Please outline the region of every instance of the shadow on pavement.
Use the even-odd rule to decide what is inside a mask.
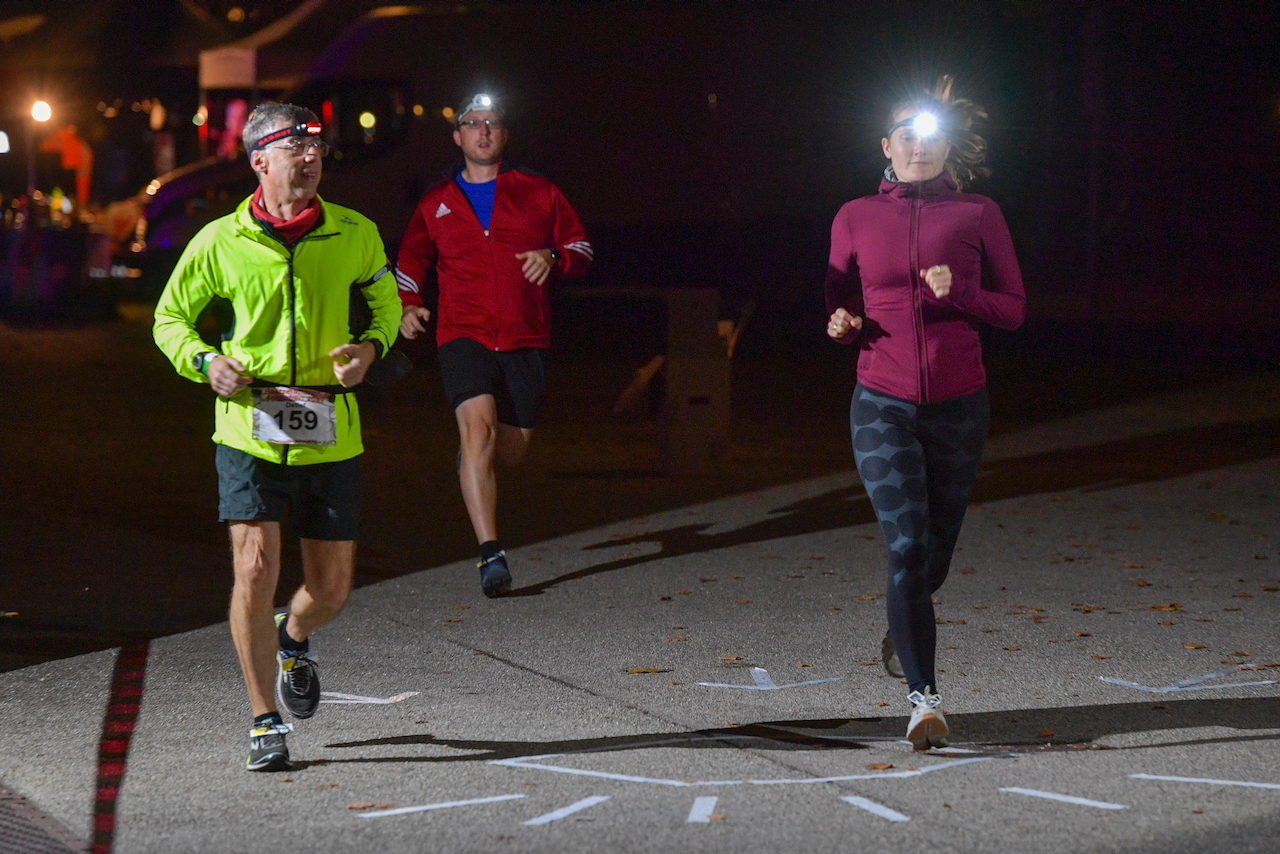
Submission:
[[[1280,716],[1280,697],[1230,699],[1198,699],[956,714],[949,717],[955,745],[987,752],[1041,752],[1095,749],[1143,749],[1205,743],[1230,743],[1280,738],[1280,734],[1248,735],[1201,740],[1159,741],[1125,748],[1095,747],[1097,741],[1105,737],[1219,726],[1241,730],[1273,729]],[[553,741],[499,741],[441,738],[425,733],[328,744],[329,749],[399,746],[436,746],[477,752],[462,756],[388,756],[330,759],[323,762],[352,763],[424,762],[429,763],[480,762],[538,756],[623,751],[664,747],[707,749],[742,748],[776,750],[868,750],[868,744],[900,739],[906,727],[907,717],[873,717],[869,718],[773,721],[686,732],[680,731],[633,736]],[[1052,736],[1039,735],[1049,729]]]
[[[1206,426],[994,461],[982,466],[973,501],[984,502],[1077,489],[1094,491],[1180,477],[1280,455],[1275,439],[1280,433],[1280,419]],[[768,519],[735,530],[711,535],[700,533],[711,525],[696,524],[622,537],[586,546],[587,550],[657,542],[660,551],[583,568],[542,582],[512,590],[511,596],[534,596],[563,583],[663,559],[789,537],[819,533],[876,521],[862,486],[842,488],[774,509]]]

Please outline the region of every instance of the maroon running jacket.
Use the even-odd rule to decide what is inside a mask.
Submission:
[[[549,280],[542,287],[525,280],[517,254],[534,249],[556,249],[561,254],[552,276],[574,278],[584,274],[594,255],[583,225],[561,192],[546,178],[504,163],[496,180],[494,208],[488,231],[484,229],[456,180],[460,167],[454,166],[444,179],[428,189],[414,212],[401,243],[395,270],[402,306],[422,305],[422,286],[433,264],[437,274],[439,296],[436,311],[438,347],[458,337],[467,337],[493,350],[550,346]]]
[[[954,180],[945,173],[929,181],[915,184],[882,181],[879,194],[850,201],[842,207],[833,221],[829,265],[824,288],[828,314],[841,307],[864,319],[863,328],[844,337],[840,343],[857,343],[861,348],[857,366],[858,381],[873,390],[914,403],[947,401],[979,391],[986,381],[977,326],[979,321],[1004,329],[1016,329],[1024,320],[1026,295],[1009,231],[997,204],[983,196],[958,192]],[[949,296],[937,299],[918,271],[942,264],[950,266],[953,279]]]

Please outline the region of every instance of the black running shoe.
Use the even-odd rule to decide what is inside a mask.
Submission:
[[[885,669],[888,674],[896,678],[904,678],[904,673],[890,632],[886,631],[885,635],[882,641],[882,661]]]
[[[494,555],[487,559],[482,559],[477,565],[480,571],[482,590],[487,598],[496,598],[510,592],[512,581],[510,573],[505,560],[505,551],[500,550]]]
[[[250,751],[246,764],[247,771],[286,771],[292,768],[285,736],[292,730],[292,725],[281,723],[275,724],[269,723],[261,726],[255,726],[250,733]]]

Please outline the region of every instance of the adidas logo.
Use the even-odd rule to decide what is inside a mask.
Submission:
[[[434,217],[439,218],[451,213],[451,210],[442,202],[439,206]]]

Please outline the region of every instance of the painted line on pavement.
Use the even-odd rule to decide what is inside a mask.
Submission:
[[[713,796],[702,796],[696,798],[687,818],[687,823],[710,823],[710,817],[713,813],[717,802],[717,797]]]
[[[826,678],[782,685],[777,685],[765,668],[751,667],[751,675],[756,685],[745,685],[718,683],[696,683],[701,686],[753,690],[778,690],[822,683],[839,681],[841,677]]]
[[[1204,778],[1193,778],[1173,776],[1163,776],[1143,774],[1131,774],[1130,778],[1149,780],[1221,785],[1258,788],[1280,790],[1280,784],[1224,780]]]
[[[498,802],[524,798],[523,794],[507,795],[468,800],[448,802],[417,806],[371,811],[357,814],[361,818],[373,818],[400,815],[425,811],[463,806]]]
[[[546,824],[560,819],[608,800],[610,796],[592,796],[573,804],[538,817],[520,823],[529,826]]]
[[[925,768],[886,773],[827,777],[820,778],[766,780],[749,780],[745,782],[755,785],[774,785],[824,783],[893,778],[898,779],[916,777],[929,773],[974,763],[990,761],[996,757],[990,755],[953,761]]]
[[[839,799],[893,822],[906,822],[910,820],[908,816],[865,798],[857,796],[843,796]]]
[[[1232,688],[1276,684],[1276,680],[1254,681],[1242,683],[1206,685],[1200,684],[1210,680],[1220,678],[1245,669],[1254,669],[1247,665],[1236,665],[1216,672],[1183,680],[1166,686],[1152,687],[1129,681],[1107,676],[1099,677],[1101,681],[1108,683],[1153,693],[1161,693]]]
[[[999,791],[1019,794],[1073,804],[1093,807],[1101,809],[1116,810],[1128,809],[1127,805],[1122,805],[1091,800],[1073,796],[1016,787],[999,788]]]
[[[419,694],[416,690],[402,693],[386,699],[333,692],[321,692],[321,697],[330,699],[321,699],[320,703],[345,704],[390,704],[397,703]]]

